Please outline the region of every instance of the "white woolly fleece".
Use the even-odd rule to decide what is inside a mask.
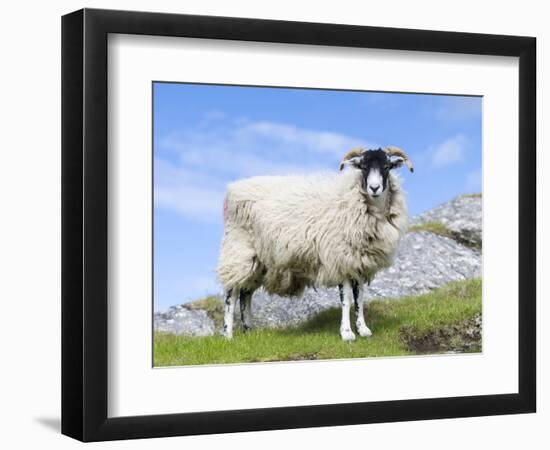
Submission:
[[[243,288],[253,291],[262,285],[268,292],[283,295],[300,295],[306,286],[334,286],[350,279],[369,283],[377,271],[390,265],[399,240],[407,226],[407,213],[405,200],[396,176],[390,173],[387,189],[376,204],[362,192],[360,170],[350,170],[339,174],[326,174],[307,176],[280,176],[256,177],[238,181],[228,186],[224,208],[225,226],[217,272],[220,280],[226,290]]]

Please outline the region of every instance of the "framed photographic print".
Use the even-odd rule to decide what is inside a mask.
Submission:
[[[83,9],[63,17],[62,26],[62,272],[62,433],[84,441],[124,439],[535,412],[536,394],[535,328],[536,200],[535,38],[342,25]]]

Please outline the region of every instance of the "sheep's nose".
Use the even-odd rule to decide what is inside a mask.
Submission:
[[[372,190],[373,194],[376,194],[380,187],[380,185],[371,185],[370,188]]]

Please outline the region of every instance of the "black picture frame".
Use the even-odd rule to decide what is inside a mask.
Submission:
[[[536,406],[536,67],[536,38],[530,37],[463,33],[220,17],[83,9],[62,17],[62,433],[83,441],[92,441],[342,425],[535,412]],[[518,296],[519,318],[519,392],[506,394],[306,406],[108,418],[107,339],[107,197],[107,37],[109,33],[168,36],[350,47],[509,56],[519,57],[519,287]]]

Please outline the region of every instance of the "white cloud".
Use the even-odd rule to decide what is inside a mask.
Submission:
[[[467,140],[465,135],[460,134],[446,140],[431,151],[431,164],[435,169],[462,162],[464,159],[466,150]]]
[[[337,159],[351,148],[358,146],[374,146],[362,139],[331,131],[307,129],[284,123],[268,121],[260,121],[252,122],[242,118],[231,120],[220,113],[216,113],[216,119],[215,123],[209,120],[207,128],[183,129],[163,137],[160,141],[160,149],[182,153],[187,153],[191,150],[197,150],[202,152],[206,149],[213,150],[219,149],[248,154],[252,151],[256,153],[269,150],[277,150],[282,151],[288,156],[299,150],[300,154],[321,155]],[[273,152],[271,155],[263,154],[268,159],[273,159],[277,156]]]
[[[228,182],[241,178],[259,175],[277,175],[309,173],[336,169],[342,155],[354,146],[369,145],[361,139],[330,131],[305,129],[286,123],[263,121],[253,122],[242,118],[232,119],[218,112],[208,114],[208,126],[203,122],[196,128],[184,128],[161,138],[155,152],[155,206],[172,210],[185,217],[199,222],[216,223],[221,222],[224,191]]]
[[[224,188],[223,183],[217,183],[205,173],[199,173],[187,170],[162,159],[155,158],[155,178],[154,201],[155,207],[172,210],[189,219],[207,223],[220,223],[223,216],[223,208]]]
[[[265,121],[246,124],[242,129],[241,133],[247,134],[249,133],[293,145],[299,145],[303,147],[305,151],[310,151],[316,153],[325,153],[340,156],[351,148],[366,144],[362,139],[355,138],[339,133],[298,128],[292,125]]]

